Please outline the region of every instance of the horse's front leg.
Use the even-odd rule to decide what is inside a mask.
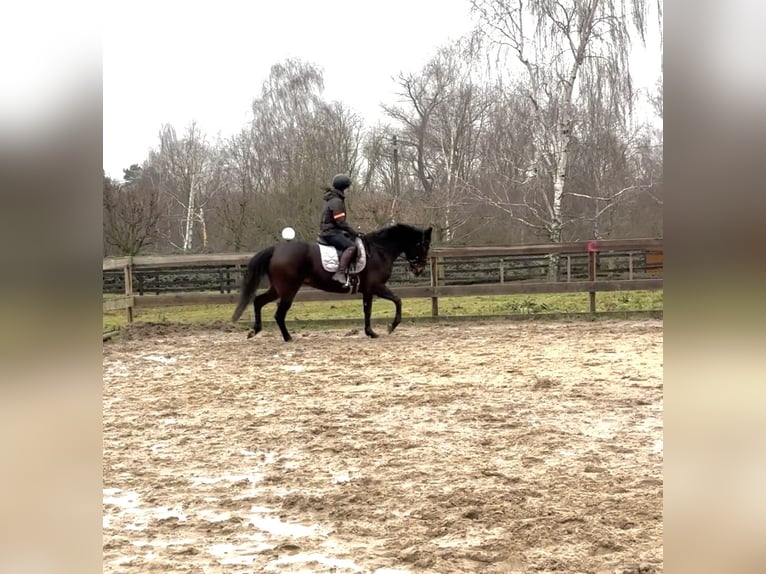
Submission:
[[[385,285],[380,285],[375,291],[375,295],[393,302],[395,306],[395,315],[393,321],[388,328],[388,333],[392,333],[401,321],[401,312],[402,310],[401,299],[395,294]]]
[[[365,334],[372,338],[378,337],[371,327],[371,316],[373,297],[371,293],[364,292],[363,295],[364,326]]]

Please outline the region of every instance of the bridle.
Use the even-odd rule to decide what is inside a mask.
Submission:
[[[415,267],[417,265],[423,265],[424,267],[425,263],[421,262],[420,258],[414,257],[412,258],[407,258],[408,263],[411,267]]]
[[[407,256],[406,258],[410,266],[414,267],[419,264],[425,268],[426,262],[421,260],[421,257],[419,255],[411,257]],[[425,234],[423,231],[421,240],[415,244],[415,249],[418,254],[422,253],[422,245],[424,244]]]

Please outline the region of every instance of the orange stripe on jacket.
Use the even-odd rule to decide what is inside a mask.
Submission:
[[[346,216],[345,212],[343,212],[333,216],[333,219],[337,220],[338,219]]]

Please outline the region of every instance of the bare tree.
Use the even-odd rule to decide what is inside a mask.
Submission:
[[[290,59],[282,63],[272,66],[270,74],[263,84],[260,97],[254,100],[252,106],[253,117],[252,124],[253,141],[259,155],[263,158],[267,185],[273,189],[289,187],[289,182],[300,178],[301,166],[306,157],[303,143],[310,134],[314,124],[317,111],[323,104],[321,93],[325,87],[321,71],[312,65],[296,59]]]
[[[443,239],[447,242],[454,240],[457,229],[467,224],[470,206],[474,203],[467,200],[466,190],[475,179],[480,165],[479,154],[479,145],[484,133],[493,102],[487,89],[474,81],[472,77],[472,61],[464,59],[467,54],[459,50],[459,44],[439,51],[438,60],[449,79],[443,100],[434,113],[430,137],[434,150],[435,175],[439,200],[442,205]]]
[[[355,202],[355,213],[369,225],[377,228],[393,224],[402,218],[401,185],[399,178],[399,154],[398,135],[395,129],[387,125],[379,124],[367,131],[361,151],[362,161],[365,167],[363,178],[357,188],[361,188],[359,200]]]
[[[420,74],[400,74],[397,80],[401,90],[398,94],[404,106],[383,106],[384,111],[393,119],[398,121],[402,127],[402,135],[399,139],[400,143],[410,146],[414,153],[412,164],[415,173],[425,195],[430,196],[433,191],[433,174],[427,146],[428,133],[434,111],[444,97],[445,83],[441,68],[432,60]]]
[[[161,213],[158,187],[156,179],[152,177],[151,169],[146,170],[135,164],[125,171],[126,177],[124,183],[119,183],[109,178],[104,177],[103,198],[103,222],[105,247],[113,249],[116,254],[133,256],[141,253],[144,248],[154,245],[157,239],[158,225]]]
[[[265,209],[268,220],[264,222],[264,234],[274,236],[285,225],[293,226],[301,237],[316,235],[322,204],[321,186],[329,183],[334,174],[343,171],[355,177],[359,170],[363,124],[360,118],[344,105],[338,102],[327,103],[322,96],[324,85],[321,71],[311,64],[295,59],[291,59],[272,67],[270,76],[264,83],[260,97],[253,101],[253,117],[250,134],[252,146],[250,156],[257,159],[262,191],[258,198],[259,206]]]
[[[548,237],[548,228],[550,207],[545,189],[549,186],[548,171],[536,169],[530,159],[538,147],[534,145],[535,135],[532,128],[534,112],[529,101],[520,90],[509,91],[500,83],[494,89],[494,105],[488,119],[488,124],[480,144],[481,163],[476,184],[468,190],[473,198],[497,210],[505,220],[517,225],[507,225],[509,232],[507,237],[514,242],[544,239]]]
[[[213,147],[208,144],[206,136],[199,130],[196,122],[192,122],[187,128],[182,138],[178,138],[174,128],[169,125],[163,126],[160,132],[160,151],[153,156],[160,174],[162,191],[171,198],[176,207],[173,212],[179,214],[174,217],[181,225],[180,232],[181,246],[173,244],[173,229],[168,229],[168,242],[185,252],[192,250],[195,225],[200,224],[202,247],[206,249],[208,241],[205,214],[205,206],[220,191],[221,181],[220,163]]]
[[[329,167],[348,174],[354,180],[358,180],[362,140],[363,123],[361,118],[342,103],[336,101],[320,107],[316,118],[314,139],[316,150],[312,150],[321,164],[320,169]]]
[[[238,134],[229,139],[221,148],[222,166],[223,192],[216,197],[214,213],[218,220],[221,230],[221,239],[224,247],[238,252],[255,243],[253,238],[266,229],[264,224],[269,215],[261,208],[266,195],[266,179],[265,158],[260,154],[254,141],[252,127],[246,127]]]
[[[588,96],[580,100],[578,110],[583,118],[572,151],[573,164],[564,198],[569,200],[570,216],[563,224],[570,229],[568,235],[589,236],[599,240],[609,234],[619,218],[633,217],[630,213],[620,213],[621,208],[631,206],[629,200],[639,194],[650,194],[657,183],[657,172],[643,169],[645,154],[651,153],[650,134],[651,128],[645,123],[633,123],[610,104],[610,90],[587,86],[582,92]]]
[[[447,242],[454,240],[457,229],[466,224],[470,213],[465,188],[478,172],[479,163],[478,158],[479,143],[492,102],[485,88],[474,80],[476,55],[470,42],[457,42],[439,50],[419,74],[400,75],[398,82],[401,88],[402,106],[383,106],[388,115],[400,123],[401,131],[397,143],[405,149],[397,148],[398,158],[408,160],[423,192],[422,199],[433,213],[432,219],[440,233],[440,240]]]
[[[610,92],[610,104],[621,113],[626,114],[632,101],[632,85],[628,67],[630,44],[629,26],[631,22],[642,42],[646,31],[647,6],[645,0],[617,3],[605,0],[502,0],[472,0],[473,9],[479,16],[483,32],[502,55],[511,55],[521,64],[526,76],[526,94],[534,111],[533,122],[533,148],[529,173],[537,173],[544,168],[550,172],[551,185],[544,203],[546,211],[546,229],[549,239],[554,242],[561,241],[564,224],[562,206],[577,126],[575,100],[587,88]],[[555,271],[556,261],[552,261],[551,271]]]

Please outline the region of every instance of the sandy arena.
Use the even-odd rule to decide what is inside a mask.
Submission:
[[[139,325],[120,339],[103,343],[104,478],[104,573],[186,572],[211,573],[267,572],[372,573],[605,573],[644,574],[662,572],[663,334],[662,320],[586,322],[505,322],[402,325],[389,336],[382,321],[373,322],[381,337],[373,340],[347,329],[300,329],[287,321],[295,340],[285,344],[274,326],[249,341],[244,330],[230,326],[196,328]]]

